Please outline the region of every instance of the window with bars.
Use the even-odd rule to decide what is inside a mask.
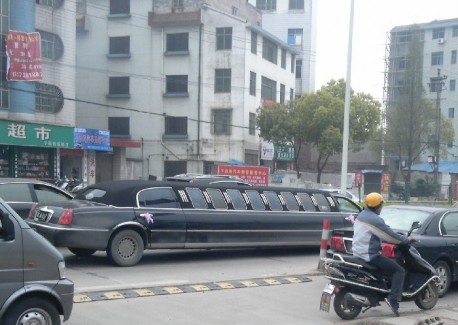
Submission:
[[[257,0],[256,3],[256,8],[260,9],[261,10],[276,10],[276,0]]]
[[[130,135],[130,118],[128,117],[108,117],[108,127],[111,136],[120,137],[126,137]]]
[[[124,97],[129,95],[130,93],[130,82],[129,77],[125,76],[121,77],[109,77],[109,94],[107,94],[111,97]]]
[[[63,93],[60,88],[54,85],[36,82],[36,87],[35,106],[37,112],[48,113],[54,114],[62,110],[64,103],[64,98]]]
[[[130,36],[122,36],[120,37],[110,37],[109,40],[109,54],[112,55],[124,55],[122,56],[130,55]]]
[[[231,133],[231,128],[232,110],[230,109],[214,109],[213,112],[213,133],[216,135],[230,135]]]
[[[215,93],[226,93],[231,92],[231,69],[215,69]]]
[[[224,27],[222,28],[216,28],[216,49],[219,50],[228,50],[232,48],[232,27]]]
[[[278,48],[276,44],[269,40],[265,38],[263,38],[263,58],[277,65]]]
[[[305,9],[304,8],[304,0],[289,0],[289,10]]]
[[[41,49],[42,57],[48,59],[55,61],[61,58],[63,54],[63,43],[59,36],[53,33],[46,32],[41,30],[36,31],[40,33],[41,41]]]
[[[174,33],[172,34],[167,34],[166,43],[166,50],[168,53],[175,52],[185,52],[189,51],[189,33]]]
[[[188,122],[188,118],[186,117],[166,116],[165,119],[165,135],[180,135],[182,136],[187,135],[188,131],[187,128]]]
[[[187,94],[188,92],[188,75],[167,75],[166,78],[166,93],[169,94]]]

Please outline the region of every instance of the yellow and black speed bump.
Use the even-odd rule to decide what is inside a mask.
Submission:
[[[99,301],[142,297],[166,295],[196,292],[202,292],[218,290],[242,288],[249,288],[287,284],[292,284],[308,282],[312,280],[304,275],[291,275],[289,276],[250,279],[244,280],[236,280],[216,282],[171,286],[161,286],[145,288],[92,292],[80,293],[75,294],[74,299],[74,303],[79,303]]]

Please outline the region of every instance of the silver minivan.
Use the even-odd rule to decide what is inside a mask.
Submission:
[[[28,225],[0,197],[0,324],[7,325],[28,324],[51,325],[61,324],[61,314],[64,322],[69,319],[73,307],[74,283],[65,277],[65,263],[62,254],[44,238]]]

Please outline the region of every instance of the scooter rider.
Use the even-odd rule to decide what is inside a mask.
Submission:
[[[399,302],[401,301],[405,275],[405,269],[397,263],[389,258],[381,254],[382,249],[381,244],[382,240],[389,243],[396,244],[402,243],[407,244],[413,239],[396,232],[389,227],[379,215],[383,207],[384,200],[381,194],[374,192],[369,194],[365,198],[365,203],[367,208],[362,211],[355,220],[354,227],[353,243],[352,245],[353,255],[358,257],[375,266],[388,275],[392,275],[392,280],[390,294],[385,300],[388,305],[396,316],[399,316]]]

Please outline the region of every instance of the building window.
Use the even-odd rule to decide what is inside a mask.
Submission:
[[[452,50],[451,53],[451,64],[456,64],[457,62],[457,50]]]
[[[166,78],[166,93],[169,94],[187,94],[188,92],[188,75],[167,75]]]
[[[288,29],[288,44],[291,45],[302,45],[303,31],[303,29]]]
[[[265,38],[263,38],[263,58],[275,64],[277,64],[278,48],[276,44]]]
[[[234,6],[232,6],[232,15],[237,16],[238,14],[238,8]]]
[[[231,120],[232,110],[228,109],[216,109],[214,110],[213,111],[213,133],[217,135],[230,135],[231,133]]]
[[[42,57],[48,59],[55,61],[61,58],[63,54],[63,43],[59,36],[53,33],[46,32],[41,30],[36,31],[40,33],[41,39],[41,49]]]
[[[270,79],[263,76],[262,78],[261,93],[261,98],[263,99],[270,100],[274,102],[276,101],[276,81]]]
[[[432,39],[439,39],[444,38],[445,34],[445,28],[435,28],[437,29],[433,29],[432,34]]]
[[[254,113],[249,113],[249,135],[255,135],[256,121],[256,114]]]
[[[280,84],[280,102],[281,104],[285,104],[285,93],[286,91],[285,86],[284,84]]]
[[[257,33],[253,31],[251,33],[251,53],[256,54],[257,54]]]
[[[458,37],[458,26],[454,26],[452,32],[452,36],[454,37]]]
[[[62,110],[64,103],[64,99],[63,94],[60,88],[54,85],[47,84],[38,82],[36,82],[36,95],[35,100],[36,100],[35,104],[37,112],[48,113],[52,113],[54,114]]]
[[[304,0],[289,0],[289,10],[302,9],[304,9]]]
[[[431,56],[431,65],[433,66],[438,65],[442,65],[443,63],[443,52],[433,52]]]
[[[293,54],[291,57],[291,73],[294,73],[295,71],[295,57]]]
[[[302,59],[297,59],[296,62],[296,79],[301,79],[302,71]]]
[[[128,137],[130,134],[130,118],[128,117],[108,117],[108,128],[110,132],[110,136],[119,137]]]
[[[123,36],[121,37],[110,37],[109,42],[109,54],[112,55],[118,56],[120,55],[125,56],[129,56],[130,54],[130,36]]]
[[[250,72],[250,95],[256,96],[256,73],[251,71]]]
[[[457,80],[453,79],[449,81],[449,90],[451,91],[455,91],[456,85],[456,81]]]
[[[187,132],[188,118],[186,117],[165,116],[165,135],[178,135],[180,136],[187,135],[188,131]]]
[[[216,28],[216,39],[217,37],[216,48],[218,50],[227,50],[232,48],[232,27],[226,27],[224,28]]]
[[[226,93],[231,92],[231,69],[215,69],[215,93]]]
[[[448,117],[450,118],[454,118],[454,108],[452,107],[450,107],[448,111]]]
[[[183,9],[184,5],[183,4],[183,0],[173,0],[172,7],[174,9]]]
[[[130,85],[129,77],[109,77],[109,96],[113,96],[114,97],[119,96],[124,97],[129,95],[130,93]]]
[[[110,9],[109,14],[112,15],[126,15],[130,14],[130,0],[110,0]]]
[[[256,8],[260,9],[261,10],[276,10],[276,0],[256,0]]]
[[[283,49],[281,51],[281,68],[286,69],[286,51],[287,50]]]
[[[189,33],[176,33],[172,34],[167,34],[166,39],[166,51],[169,52],[185,52],[189,51]]]
[[[36,0],[36,4],[48,6],[54,8],[52,9],[56,9],[62,6],[63,2],[63,0]]]
[[[290,100],[291,102],[294,98],[294,89],[292,88],[290,88]]]

